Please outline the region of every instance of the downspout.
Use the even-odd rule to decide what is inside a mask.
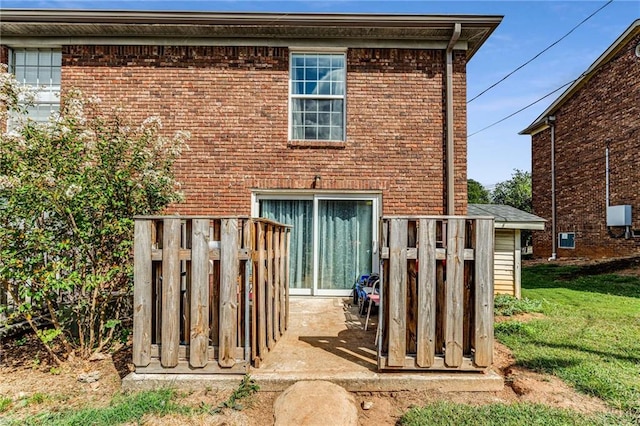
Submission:
[[[549,116],[546,120],[548,125],[550,126],[551,138],[550,157],[551,165],[551,224],[552,228],[551,232],[552,248],[552,252],[551,257],[547,260],[556,260],[557,258],[556,224],[556,192],[555,183],[556,179],[555,170],[555,126],[556,116]]]
[[[452,35],[446,50],[446,110],[446,172],[446,181],[447,205],[446,214],[451,215],[455,215],[455,197],[454,148],[454,138],[453,81],[453,49],[459,38],[461,33],[461,23],[455,23]]]

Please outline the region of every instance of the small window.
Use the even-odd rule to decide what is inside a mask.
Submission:
[[[309,53],[292,53],[291,57],[290,86],[290,140],[312,140],[345,141],[345,54]]]
[[[60,103],[61,65],[61,51],[57,49],[13,49],[10,56],[9,69],[20,83],[32,86],[38,90],[35,104],[28,108],[29,118],[39,122],[46,122],[52,113],[58,111]]]
[[[575,233],[571,232],[573,233],[559,233],[558,236],[558,246],[559,248],[568,249],[574,249],[575,247]]]

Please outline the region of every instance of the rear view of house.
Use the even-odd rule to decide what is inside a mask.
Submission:
[[[548,257],[604,257],[640,254],[640,170],[637,157],[640,150],[640,20],[636,20],[539,118],[520,134],[532,134],[532,176],[534,213],[548,220],[544,232],[533,232],[534,255]]]
[[[185,195],[185,203],[172,205],[167,214],[250,215],[274,219],[294,226],[292,238],[292,292],[296,294],[347,295],[357,275],[377,270],[378,220],[381,215],[466,214],[466,64],[502,19],[494,16],[444,16],[134,12],[4,10],[2,14],[0,58],[20,80],[46,88],[33,111],[35,119],[43,119],[59,106],[58,92],[76,88],[101,99],[104,107],[122,107],[133,120],[159,115],[168,134],[180,129],[191,132],[190,149],[177,164],[177,175]]]

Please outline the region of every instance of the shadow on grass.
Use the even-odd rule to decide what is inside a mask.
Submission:
[[[590,273],[585,273],[585,268],[578,266],[564,266],[556,264],[545,264],[522,268],[522,287],[528,289],[563,288],[571,290],[627,297],[640,298],[640,276],[624,276],[611,273],[597,274],[589,268]]]

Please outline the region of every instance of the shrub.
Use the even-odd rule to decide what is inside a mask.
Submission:
[[[6,92],[0,97],[18,127],[2,134],[0,142],[0,239],[3,243],[0,255],[0,283],[17,304],[17,312],[26,319],[54,358],[59,361],[51,348],[57,342],[61,343],[67,355],[73,353],[85,357],[108,346],[121,327],[124,314],[129,307],[132,287],[133,216],[159,212],[170,203],[179,201],[180,195],[172,173],[172,165],[184,147],[188,134],[179,132],[171,138],[163,136],[161,121],[152,116],[138,125],[132,125],[116,111],[101,115],[99,100],[87,100],[80,92],[70,91],[62,98],[60,115],[46,123],[35,123],[26,117],[20,103],[19,87],[9,74],[3,72],[0,90]],[[51,326],[40,328],[33,319],[44,311],[51,317]]]

